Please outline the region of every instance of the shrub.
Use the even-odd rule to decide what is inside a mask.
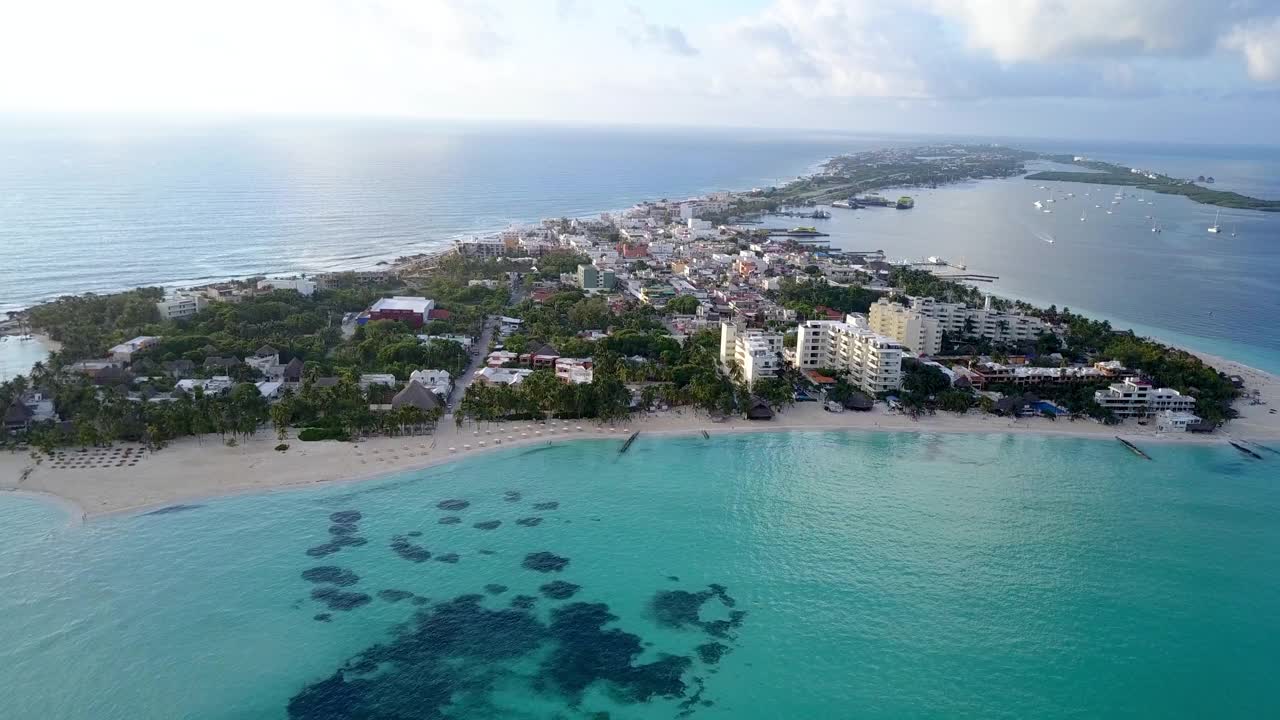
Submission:
[[[301,430],[297,436],[300,441],[312,441],[335,440],[345,441],[349,439],[347,433],[343,430],[339,428],[308,427]]]

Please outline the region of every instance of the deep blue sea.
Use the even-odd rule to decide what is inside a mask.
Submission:
[[[781,131],[465,126],[401,122],[265,121],[214,125],[136,124],[124,121],[20,123],[10,119],[0,127],[0,310],[20,307],[61,294],[113,290],[147,284],[187,284],[252,274],[371,266],[396,256],[445,246],[456,238],[552,216],[580,216],[626,207],[639,200],[782,183],[833,155],[884,146],[967,139]],[[1280,365],[1280,214],[1230,211],[1221,220],[1232,234],[1206,234],[1214,210],[1177,197],[1158,196],[1154,211],[1129,200],[1110,218],[1102,210],[1083,224],[1077,219],[1083,203],[1046,217],[1034,214],[1035,184],[1021,179],[972,183],[916,194],[920,201],[911,213],[839,213],[824,227],[842,248],[882,248],[891,256],[964,258],[973,271],[1000,275],[995,292],[1090,311],[1123,325],[1279,372]],[[1280,149],[1268,148],[1002,139],[1005,144],[1056,152],[1073,152],[1183,175],[1215,174],[1219,187],[1271,198],[1280,198]],[[1153,235],[1145,215],[1154,213],[1165,232]],[[1036,233],[1053,233],[1055,245],[1044,243]]]
[[[75,720],[328,720],[386,718],[679,718],[884,718],[1058,719],[1065,718],[1255,719],[1280,717],[1274,670],[1280,665],[1280,494],[1272,461],[1249,460],[1228,446],[1150,446],[1154,462],[1140,461],[1114,441],[1024,436],[812,432],[639,440],[622,456],[616,439],[512,450],[382,480],[215,500],[174,512],[113,517],[72,526],[49,504],[0,497],[0,683],[4,718]],[[362,538],[327,555],[333,538]]]

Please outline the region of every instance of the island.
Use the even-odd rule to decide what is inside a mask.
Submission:
[[[647,432],[705,433],[768,427],[892,431],[1021,432],[1200,441],[1237,428],[1253,441],[1279,438],[1274,377],[1228,362],[1201,357],[1058,307],[1036,307],[993,296],[946,274],[947,266],[889,262],[882,251],[832,251],[810,225],[776,232],[745,219],[782,202],[794,205],[882,187],[1016,176],[1032,154],[991,146],[930,146],[835,158],[820,175],[781,188],[642,202],[622,212],[590,218],[553,218],[366,270],[244,279],[176,289],[154,287],[60,298],[15,314],[13,325],[48,335],[61,347],[26,375],[1,383],[0,487],[50,492],[102,513],[236,490],[361,477],[444,462],[458,454],[572,438],[629,436],[634,421]]]
[[[1214,183],[1212,177],[1205,179],[1202,175],[1195,181],[1176,178],[1161,173],[1075,156],[1048,155],[1043,158],[1057,162],[1077,165],[1086,169],[1079,171],[1042,171],[1027,175],[1025,179],[1037,181],[1075,182],[1089,184],[1122,186],[1164,194],[1184,196],[1199,203],[1229,208],[1275,212],[1280,212],[1280,200],[1269,200],[1250,197],[1235,192],[1214,190],[1199,186],[1197,182]]]

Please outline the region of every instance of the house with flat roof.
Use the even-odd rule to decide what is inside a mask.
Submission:
[[[389,298],[381,298],[372,305],[369,310],[369,321],[384,320],[402,321],[414,328],[420,327],[426,322],[431,311],[435,305],[434,301],[423,297],[409,296],[396,296]]]
[[[136,355],[158,343],[161,338],[153,336],[139,336],[112,347],[108,352],[112,360],[126,364],[130,364]]]

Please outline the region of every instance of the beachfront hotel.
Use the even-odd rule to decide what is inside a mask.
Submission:
[[[981,337],[996,343],[1012,344],[1032,340],[1047,329],[1043,321],[1036,317],[1002,312],[991,308],[989,295],[984,308],[971,308],[962,303],[942,303],[931,297],[908,297],[909,306],[904,306],[882,297],[870,307],[869,325],[875,332],[895,338],[911,351],[923,355],[935,355],[941,352],[943,334],[952,338]]]
[[[757,379],[775,377],[782,366],[780,358],[783,347],[783,334],[747,328],[728,322],[721,322],[720,362],[727,368],[735,364],[742,371],[742,380],[748,383],[754,383]]]
[[[1097,404],[1111,411],[1118,417],[1145,417],[1168,411],[1175,413],[1192,413],[1196,406],[1196,399],[1171,388],[1155,388],[1149,383],[1133,376],[1125,378],[1123,382],[1111,384],[1106,390],[1095,391],[1094,399]]]
[[[833,369],[849,372],[856,386],[869,393],[874,394],[898,389],[901,383],[901,365],[903,345],[895,339],[873,332],[864,316],[850,313],[844,321],[812,320],[799,324],[797,332],[796,365],[802,369]]]
[[[926,316],[919,311],[894,302],[882,297],[870,307],[868,324],[873,332],[895,339],[907,349],[919,355],[936,355],[941,352],[942,342],[942,333],[939,321],[935,318]]]

